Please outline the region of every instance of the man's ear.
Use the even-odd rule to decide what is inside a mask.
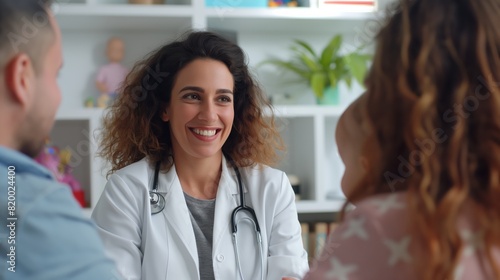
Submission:
[[[7,64],[5,70],[5,80],[6,86],[13,100],[24,106],[29,103],[31,96],[32,87],[33,87],[32,81],[34,74],[32,62],[28,55],[22,53],[13,57]]]

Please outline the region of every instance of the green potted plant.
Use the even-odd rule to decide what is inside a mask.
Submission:
[[[371,59],[370,55],[360,53],[361,47],[352,52],[343,55],[339,53],[340,48],[342,44],[342,35],[335,35],[318,55],[309,44],[301,40],[294,40],[291,49],[293,54],[290,60],[274,59],[265,60],[262,64],[271,64],[279,68],[296,74],[299,78],[296,82],[306,82],[311,88],[319,104],[336,104],[339,102],[338,91],[338,83],[344,80],[350,89],[353,78],[363,86],[363,81],[367,68],[367,62]]]

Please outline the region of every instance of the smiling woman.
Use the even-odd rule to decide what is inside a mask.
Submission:
[[[162,120],[170,123],[173,153],[176,161],[184,160],[188,161],[195,158],[210,158],[217,156],[219,162],[223,145],[229,137],[234,120],[233,89],[234,80],[226,65],[218,60],[210,59],[197,59],[191,62],[178,72],[175,84],[172,90],[172,97],[162,116]],[[200,190],[186,182],[184,189],[193,188],[187,192],[201,198],[212,198],[203,193],[196,194]],[[215,192],[208,190],[212,195]]]
[[[303,248],[293,192],[287,177],[282,171],[268,167],[277,161],[277,151],[284,148],[272,117],[264,116],[264,108],[270,106],[249,72],[243,51],[235,44],[215,34],[207,32],[194,32],[184,38],[164,46],[136,65],[126,79],[123,90],[105,118],[101,150],[101,154],[112,163],[109,181],[92,215],[109,252],[125,279],[280,279],[285,276],[301,278],[308,268],[307,255]],[[238,261],[245,254],[245,262]]]

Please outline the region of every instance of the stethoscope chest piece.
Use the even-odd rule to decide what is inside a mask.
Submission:
[[[158,192],[158,178],[160,166],[161,162],[159,160],[156,164],[155,168],[155,172],[153,182],[153,189],[149,191],[149,196],[151,212],[152,215],[160,213],[165,207],[166,203],[164,195]]]
[[[165,200],[164,196],[159,193],[155,191],[149,191],[149,197],[150,201],[151,213],[152,215],[160,213],[165,207]]]

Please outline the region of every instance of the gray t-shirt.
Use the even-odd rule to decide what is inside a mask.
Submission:
[[[200,279],[203,280],[215,280],[214,275],[212,257],[213,226],[214,222],[215,199],[209,200],[201,200],[190,196],[185,193],[184,194],[187,206],[190,211],[190,215],[197,244],[197,248],[199,261]]]

